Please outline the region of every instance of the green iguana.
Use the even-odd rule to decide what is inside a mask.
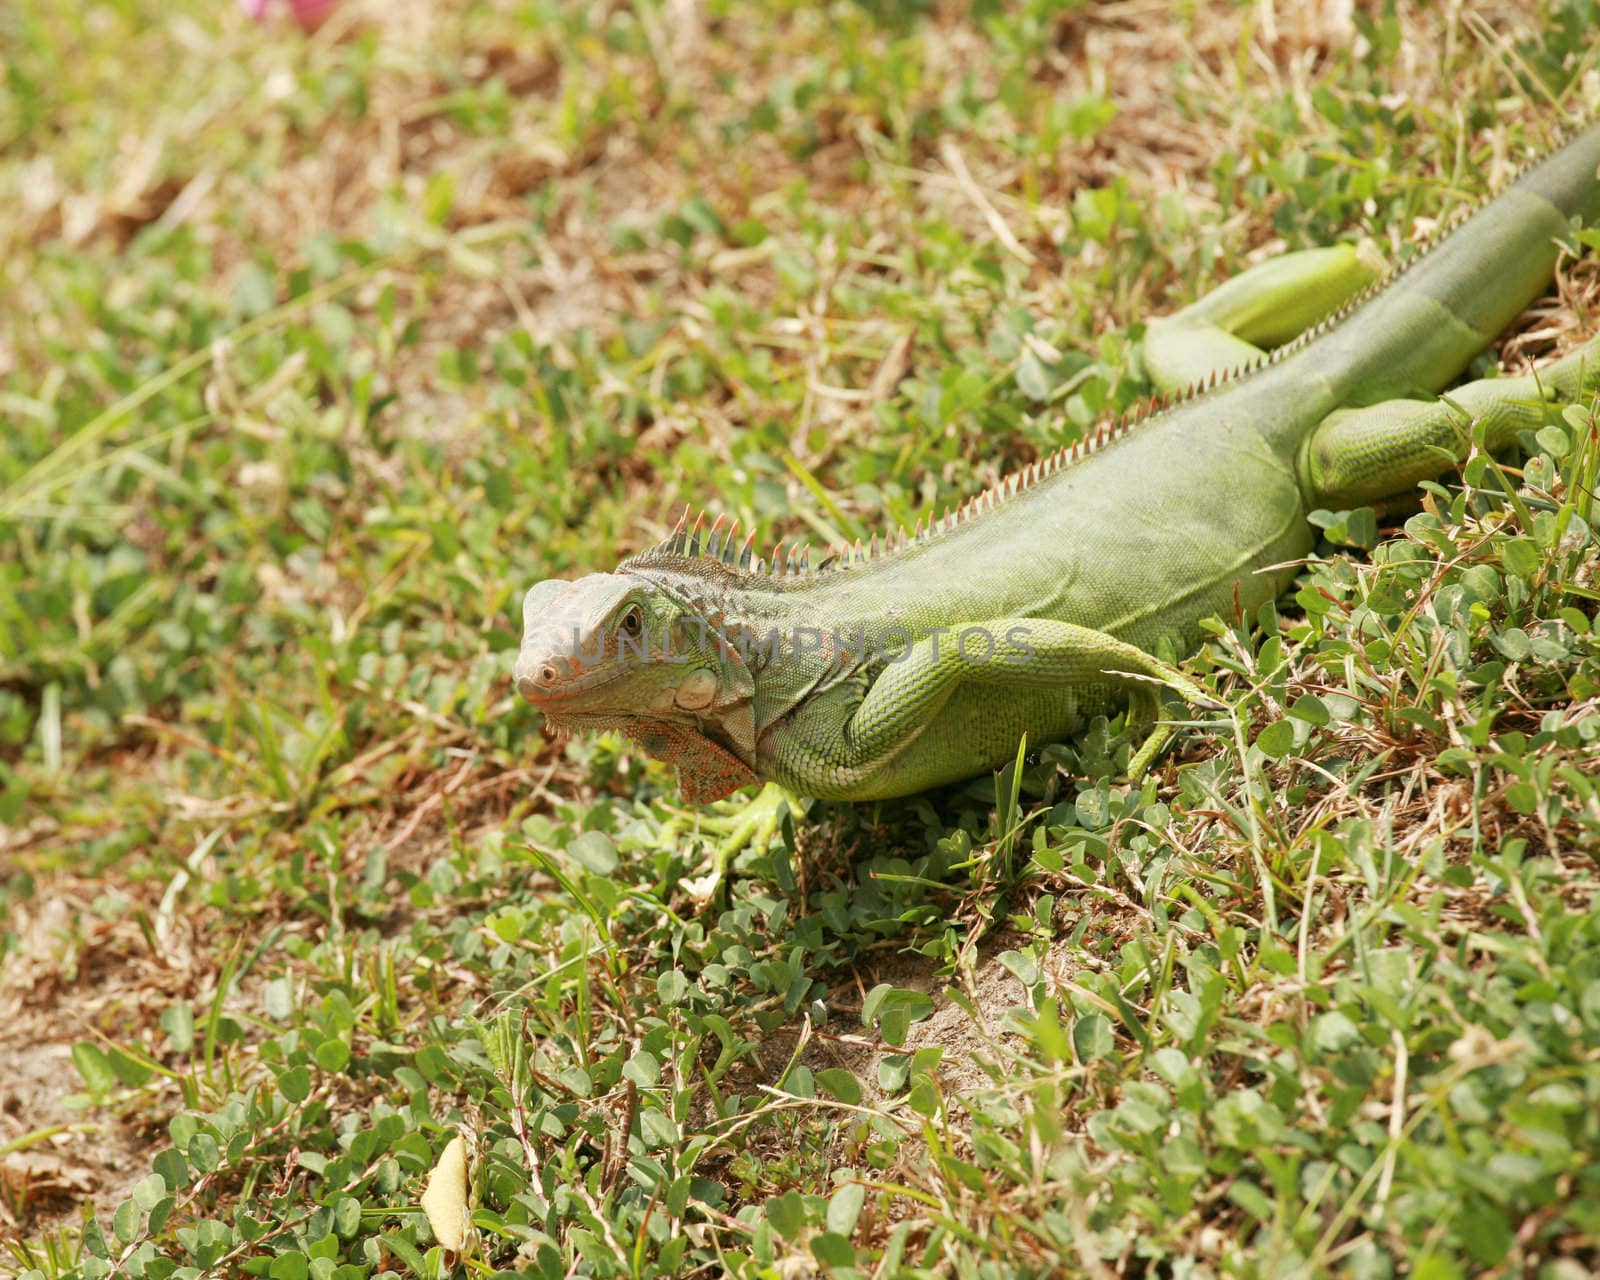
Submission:
[[[1475,423],[1485,448],[1499,451],[1545,420],[1544,404],[1585,396],[1600,386],[1600,345],[1593,343],[1531,375],[1470,382],[1436,398],[1551,282],[1560,240],[1576,221],[1600,220],[1600,123],[1581,131],[1404,266],[1379,280],[1372,253],[1350,245],[1288,254],[1249,270],[1175,316],[1148,325],[1143,361],[1170,401],[1150,415],[1109,425],[915,532],[840,550],[814,568],[798,552],[762,559],[722,521],[683,523],[662,543],[628,558],[613,572],[537,583],[526,595],[516,687],[560,731],[619,729],[677,768],[684,799],[697,804],[763,779],[803,795],[856,801],[903,795],[997,768],[1014,757],[1019,741],[1057,741],[1128,701],[1155,711],[1163,686],[1197,702],[1205,695],[1160,655],[1190,652],[1208,616],[1249,615],[1282,592],[1315,542],[1307,513],[1393,501],[1467,456]],[[1158,723],[1130,769],[1141,772],[1165,740]]]

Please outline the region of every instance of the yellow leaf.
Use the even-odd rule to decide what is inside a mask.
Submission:
[[[449,1142],[433,1168],[420,1201],[434,1235],[443,1247],[452,1252],[459,1252],[465,1237],[468,1220],[466,1150],[463,1139],[458,1136]]]

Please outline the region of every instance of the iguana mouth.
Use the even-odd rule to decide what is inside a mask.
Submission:
[[[664,723],[662,717],[640,716],[617,713],[579,713],[563,714],[544,712],[544,729],[553,736],[564,739],[576,736],[589,735],[613,731],[629,733],[643,725]]]
[[[520,696],[535,706],[564,702],[600,690],[621,679],[627,674],[627,667],[601,667],[585,661],[581,655],[548,652],[541,654],[524,649],[520,654],[513,673],[514,684]]]
[[[604,678],[576,685],[568,684],[560,688],[552,688],[548,682],[541,683],[538,672],[519,672],[515,676],[515,685],[520,696],[534,706],[542,708],[547,705],[561,703],[606,687],[621,679],[626,672],[618,671]],[[550,672],[549,681],[557,678],[555,665],[547,662],[541,665],[540,672]]]

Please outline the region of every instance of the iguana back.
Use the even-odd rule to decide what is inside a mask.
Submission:
[[[1151,417],[1109,427],[1085,449],[1068,453],[1019,479],[1014,496],[1006,487],[972,505],[949,529],[869,559],[764,584],[795,606],[846,628],[946,617],[1045,616],[1094,628],[1152,650],[1164,639],[1183,651],[1202,617],[1247,611],[1278,594],[1292,570],[1261,574],[1260,570],[1304,555],[1314,545],[1301,478],[1301,455],[1312,432],[1332,411],[1439,392],[1549,285],[1558,250],[1573,218],[1600,219],[1600,125],[1593,125],[1537,164],[1399,271],[1265,363],[1177,401]]]

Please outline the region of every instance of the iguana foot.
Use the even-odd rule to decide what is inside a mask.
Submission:
[[[784,813],[800,814],[804,812],[801,800],[779,784],[768,782],[755,797],[747,801],[727,800],[693,810],[679,810],[661,828],[663,842],[681,835],[721,837],[712,846],[712,866],[704,875],[685,881],[685,886],[696,900],[703,902],[711,898],[735,857],[746,849],[762,852],[769,848],[780,829]]]
[[[1137,785],[1173,737],[1176,725],[1162,719],[1164,711],[1157,684],[1151,683],[1135,687],[1130,702],[1128,728],[1133,729],[1142,721],[1149,726],[1149,733],[1130,759],[1127,769],[1129,783]],[[1163,666],[1164,684],[1179,693],[1190,706],[1227,711],[1227,706],[1205,690],[1177,668]]]

